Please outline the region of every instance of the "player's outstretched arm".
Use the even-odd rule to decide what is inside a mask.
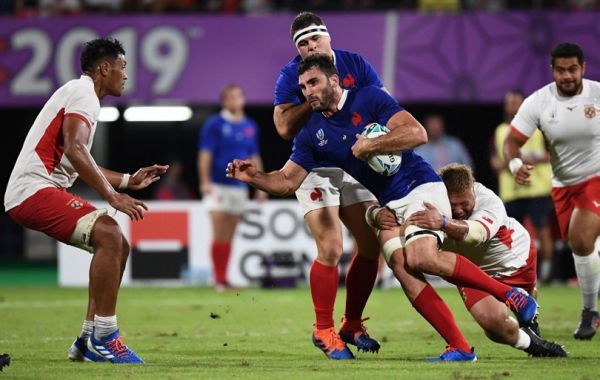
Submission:
[[[523,163],[521,156],[521,147],[528,140],[513,130],[511,130],[505,139],[503,147],[505,160],[508,164],[509,169],[513,175],[515,182],[521,185],[528,185],[530,181],[531,170],[535,167],[532,165]]]
[[[120,173],[99,166],[100,170],[112,186],[116,189],[123,189],[140,190],[159,180],[161,175],[167,172],[169,165],[158,165],[156,164],[152,166],[141,168],[132,175],[125,173]]]
[[[148,208],[143,202],[130,197],[126,194],[117,193],[114,188],[96,164],[93,158],[87,148],[86,143],[90,136],[90,129],[85,122],[78,118],[72,117],[66,117],[63,123],[63,127],[64,153],[78,173],[80,178],[95,190],[116,209],[128,215],[131,219],[136,220],[142,219],[144,210]]]
[[[297,164],[290,160],[280,170],[267,173],[257,170],[256,165],[250,160],[235,160],[227,164],[226,175],[229,178],[233,178],[249,184],[268,193],[279,196],[287,196],[293,194],[301,184],[307,175],[307,171]]]
[[[260,171],[264,171],[264,168],[262,159],[260,155],[259,154],[255,154],[249,158],[255,165],[259,172]],[[263,191],[258,189],[255,193],[255,200],[260,203],[266,201],[268,198],[268,193],[267,193]]]
[[[131,176],[127,185],[127,189],[138,190],[143,189],[155,182],[159,180],[161,175],[166,173],[170,165],[159,165],[155,164],[148,167],[141,168],[132,175]]]
[[[273,119],[278,133],[284,140],[291,140],[297,135],[308,121],[313,111],[307,101],[298,105],[291,103],[280,104],[274,107]]]

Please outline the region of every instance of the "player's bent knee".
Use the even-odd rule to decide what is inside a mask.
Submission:
[[[426,230],[412,225],[406,228],[405,233],[404,245],[406,252],[406,263],[409,268],[418,271],[428,273],[436,273],[440,270],[436,254],[439,246],[441,245],[443,234],[439,231]]]
[[[92,237],[95,226],[99,219],[100,219],[107,214],[107,209],[97,209],[81,217],[77,222],[74,230],[69,241],[70,244],[77,247],[92,253],[94,252],[92,241]]]
[[[318,255],[319,259],[329,262],[334,262],[337,264],[342,255],[343,249],[342,243],[335,239],[328,241],[326,239],[322,239],[318,244]]]
[[[569,239],[568,243],[572,250],[577,254],[586,254],[594,251],[595,237],[586,238],[579,235],[573,236],[573,233]]]
[[[105,215],[97,219],[92,231],[91,242],[94,249],[95,250],[99,248],[105,248],[113,252],[121,252],[123,238],[122,233],[118,224],[114,219]]]

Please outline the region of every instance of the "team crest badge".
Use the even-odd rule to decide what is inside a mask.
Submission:
[[[318,188],[314,188],[314,190],[310,195],[311,200],[315,202],[319,201],[323,201],[323,195],[322,191]]]
[[[587,119],[593,119],[596,115],[596,109],[594,105],[585,105],[584,108],[584,114]]]
[[[67,203],[67,205],[77,210],[82,208],[83,207],[83,203],[80,201],[74,198]]]

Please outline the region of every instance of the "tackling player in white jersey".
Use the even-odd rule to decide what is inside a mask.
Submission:
[[[532,164],[522,159],[520,148],[538,127],[550,145],[553,187],[552,194],[562,238],[567,240],[572,250],[576,271],[583,297],[583,308],[580,321],[574,333],[575,339],[591,339],[600,325],[597,305],[600,286],[600,257],[594,246],[600,232],[600,82],[583,79],[585,68],[583,51],[577,44],[562,43],[553,48],[551,64],[554,81],[538,90],[526,99],[511,123],[511,130],[504,143],[504,153],[516,182],[525,186],[529,183]]]
[[[126,214],[133,220],[142,220],[146,204],[116,190],[143,189],[157,180],[169,167],[156,165],[138,170],[134,175],[119,173],[98,167],[90,153],[93,138],[100,110],[99,100],[108,95],[120,97],[127,79],[125,53],[121,43],[114,39],[97,39],[86,43],[81,54],[81,66],[83,73],[79,79],[71,80],[57,90],[46,103],[29,131],[7,185],[4,202],[5,208],[10,217],[22,226],[42,232],[64,243],[79,247],[93,253],[89,274],[90,278],[88,310],[81,332],[69,350],[68,357],[75,361],[109,361],[113,363],[143,363],[142,359],[125,345],[117,328],[116,305],[118,290],[129,253],[129,245],[115,220],[107,215],[106,209],[97,209],[85,200],[66,191],[79,177],[101,195],[112,207]]]
[[[426,203],[426,210],[414,213],[405,224],[414,224],[421,228],[440,229],[448,235],[449,239],[444,239],[441,250],[460,253],[474,263],[490,276],[509,286],[520,287],[533,295],[536,288],[536,249],[526,229],[516,220],[507,216],[503,201],[490,190],[475,180],[469,166],[454,163],[444,166],[439,172],[447,189],[452,211],[452,218],[447,218],[430,204]],[[534,331],[538,326],[520,328],[517,321],[509,316],[507,306],[485,291],[462,286],[458,288],[466,307],[491,340],[523,350],[533,356],[546,357],[563,357],[568,355],[561,346],[543,339]],[[383,212],[391,214],[390,210],[385,209],[377,214],[378,218],[388,217]]]

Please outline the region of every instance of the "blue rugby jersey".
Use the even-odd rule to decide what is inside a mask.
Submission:
[[[199,137],[198,150],[206,150],[212,153],[212,160],[210,177],[214,183],[240,187],[246,186],[244,183],[225,177],[225,170],[227,163],[233,161],[233,159],[247,159],[252,156],[259,154],[258,131],[256,123],[251,119],[246,117],[241,121],[237,123],[233,123],[226,120],[221,113],[212,116],[205,122]]]
[[[353,89],[360,88],[372,85],[380,88],[384,86],[371,64],[358,54],[342,50],[333,49],[335,56],[335,64],[339,74],[341,86],[346,89]],[[282,104],[292,103],[296,105],[303,103],[305,99],[299,86],[298,81],[298,66],[301,59],[299,54],[285,66],[281,69],[279,77],[276,83],[274,103],[275,106]]]
[[[381,89],[370,86],[353,91],[348,91],[342,109],[330,117],[326,117],[321,113],[314,113],[306,125],[295,139],[293,151],[289,159],[301,166],[308,172],[318,167],[329,166],[337,166],[352,176],[376,196],[382,205],[405,196],[416,187],[425,183],[442,181],[430,165],[411,149],[402,151],[402,161],[400,170],[392,176],[382,176],[369,167],[367,161],[362,161],[354,157],[351,150],[352,145],[356,142],[356,134],[360,134],[365,126],[373,122],[385,125],[392,116],[403,109],[394,99]]]

